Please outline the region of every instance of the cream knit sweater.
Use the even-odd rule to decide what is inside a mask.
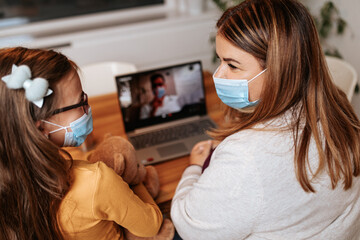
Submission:
[[[190,166],[184,172],[173,199],[171,209],[171,217],[179,234],[183,239],[206,240],[217,239],[221,240],[242,239],[257,240],[261,239],[292,240],[298,239],[337,240],[346,240],[359,239],[360,231],[360,178],[353,178],[353,187],[345,192],[341,183],[333,191],[328,175],[324,173],[312,182],[317,193],[310,193],[304,192],[296,178],[294,166],[294,154],[292,134],[290,131],[272,131],[244,130],[226,138],[216,149],[213,153],[209,167],[201,175],[201,168],[197,166]],[[309,160],[313,168],[317,167],[318,157],[315,142],[310,142]]]

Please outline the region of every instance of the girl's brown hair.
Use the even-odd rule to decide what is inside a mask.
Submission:
[[[259,104],[251,111],[240,111],[228,108],[225,113],[233,120],[222,129],[212,132],[212,136],[220,140],[240,130],[251,128],[257,124],[280,116],[289,110],[293,112],[294,123],[291,127],[294,133],[295,157],[294,161],[298,180],[304,190],[314,192],[308,170],[310,169],[308,155],[311,137],[315,140],[319,155],[319,164],[317,170],[313,172],[314,176],[324,171],[328,171],[334,189],[341,179],[346,190],[352,186],[352,176],[358,176],[360,168],[360,148],[359,121],[344,93],[333,84],[319,41],[316,29],[312,19],[305,7],[295,0],[248,0],[224,12],[217,24],[219,34],[236,46],[246,51],[258,59],[263,68],[267,68],[266,79],[263,87]]]
[[[69,170],[71,161],[65,160],[65,156],[71,159],[68,153],[61,154],[62,150],[46,138],[36,126],[36,122],[50,117],[56,107],[56,92],[45,98],[43,107],[39,108],[30,102],[26,100],[24,89],[8,89],[3,81],[0,81],[0,166],[0,234],[5,239],[63,239],[57,220],[57,213],[62,199],[70,187]],[[54,90],[57,83],[73,70],[77,69],[76,65],[63,55],[51,50],[29,49],[19,47],[0,50],[0,78],[11,73],[12,65],[27,65],[31,70],[32,78],[41,77],[48,80],[50,88]]]

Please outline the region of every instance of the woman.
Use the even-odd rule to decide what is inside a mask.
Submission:
[[[360,168],[360,123],[344,93],[333,84],[319,42],[314,24],[305,7],[295,0],[248,0],[226,11],[217,23],[216,50],[220,60],[220,64],[213,77],[218,96],[229,107],[226,112],[227,125],[212,132],[212,136],[221,142],[213,153],[208,167],[201,173],[204,162],[212,145],[204,142],[195,146],[190,157],[190,165],[184,172],[173,199],[171,210],[172,219],[180,237],[187,239],[358,239],[360,226],[360,182],[358,177]]]
[[[92,115],[87,100],[87,95],[83,92],[76,65],[61,54],[53,51],[19,48],[0,49],[0,52],[0,121],[0,209],[0,231],[1,239],[104,239],[124,239],[119,225],[139,236],[154,236],[158,231],[162,221],[161,212],[143,186],[136,186],[133,190],[111,169],[102,163],[91,164],[84,161],[73,161],[68,153],[61,149],[62,146],[78,146],[83,143],[86,137],[92,130]]]

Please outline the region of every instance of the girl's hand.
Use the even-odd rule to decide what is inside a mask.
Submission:
[[[202,167],[206,159],[209,154],[212,147],[212,140],[207,140],[209,141],[202,141],[196,144],[193,148],[190,155],[190,165],[198,165]]]

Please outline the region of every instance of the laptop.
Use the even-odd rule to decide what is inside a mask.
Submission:
[[[135,148],[138,160],[145,165],[157,163],[186,155],[188,155],[195,144],[200,141],[211,138],[206,134],[207,130],[217,127],[207,114],[205,100],[204,81],[201,62],[196,61],[176,65],[123,75],[116,76],[116,82],[118,93],[118,97],[122,114],[125,131],[129,140]]]

